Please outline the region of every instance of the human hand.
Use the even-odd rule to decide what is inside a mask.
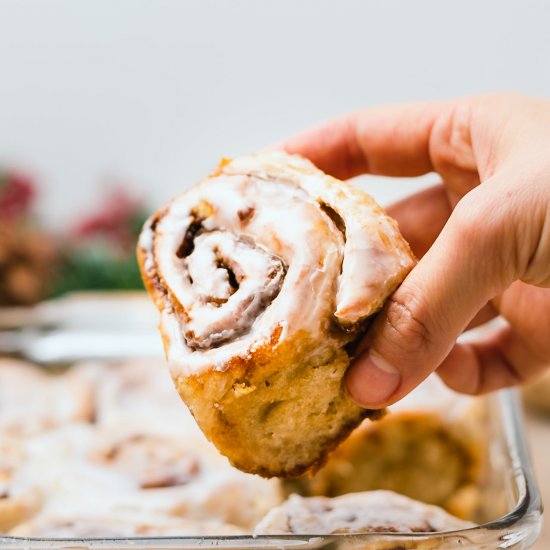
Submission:
[[[367,349],[358,356],[347,373],[347,388],[354,399],[365,408],[381,408],[401,399],[435,369],[448,386],[465,393],[477,394],[525,381],[550,366],[550,102],[509,94],[497,94],[441,102],[408,104],[368,109],[332,120],[282,143],[285,150],[310,158],[318,167],[341,179],[365,173],[393,176],[417,176],[434,171],[440,175],[443,183],[398,202],[389,209],[420,261],[388,301],[368,331],[365,342]],[[507,325],[474,342],[456,344],[456,339],[463,331],[501,314]]]

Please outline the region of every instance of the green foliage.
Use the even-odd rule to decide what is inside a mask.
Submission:
[[[52,294],[56,296],[72,291],[95,290],[129,290],[142,289],[143,287],[136,258],[133,254],[124,256],[115,255],[112,250],[105,246],[97,245],[80,249],[73,249],[66,253],[58,271],[58,275],[55,281]]]

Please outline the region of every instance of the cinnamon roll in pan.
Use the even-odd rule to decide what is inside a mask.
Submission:
[[[171,201],[148,220],[140,237],[138,256],[144,281],[160,312],[160,328],[172,377],[178,390],[205,434],[234,465],[245,471],[266,476],[294,477],[323,463],[329,451],[366,417],[380,414],[359,408],[347,394],[342,381],[350,360],[350,349],[365,329],[370,317],[376,313],[414,265],[414,257],[395,224],[366,193],[325,174],[305,159],[278,151],[222,162],[216,172]]]
[[[472,528],[476,524],[456,518],[437,506],[429,505],[389,491],[370,491],[349,494],[333,498],[323,497],[304,497],[294,494],[280,506],[271,510],[256,527],[255,535],[274,534],[320,534],[381,532],[406,533],[425,533]],[[394,541],[390,547],[396,549]]]
[[[389,413],[377,423],[365,422],[332,454],[326,464],[313,476],[305,476],[285,482],[287,492],[298,492],[303,495],[333,497],[349,493],[382,489],[394,491],[414,499],[443,507],[453,515],[463,518],[474,518],[482,501],[480,489],[486,482],[488,464],[483,442],[487,440],[483,403],[474,397],[458,394],[447,388],[436,375],[432,375],[402,400],[388,409]]]
[[[59,376],[47,374],[32,364],[13,359],[0,358],[0,434],[13,435],[18,437],[38,434],[70,421],[89,421],[94,415],[93,390],[86,381],[71,371]]]
[[[95,422],[102,426],[125,424],[130,420],[136,425],[151,424],[156,426],[174,423],[175,418],[180,427],[199,432],[195,423],[188,413],[187,408],[174,390],[173,384],[165,365],[164,359],[138,359],[118,361],[110,364],[92,363],[78,365],[76,369],[81,376],[85,375],[95,387]]]
[[[111,504],[112,508],[133,508],[171,516],[203,521],[212,520],[234,525],[250,530],[268,510],[282,502],[283,496],[279,483],[275,479],[268,480],[246,474],[231,467],[203,437],[197,437],[193,430],[134,425],[128,422],[126,426],[114,425],[107,429],[98,430],[93,448],[88,456],[91,462],[102,468],[118,475],[127,488],[124,495],[117,495]]]

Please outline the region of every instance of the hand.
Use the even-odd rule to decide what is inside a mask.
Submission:
[[[356,359],[347,374],[347,390],[361,406],[377,409],[395,403],[435,370],[450,387],[465,393],[478,394],[527,380],[550,365],[550,102],[509,94],[465,98],[452,101],[391,106],[369,109],[335,119],[284,142],[284,149],[309,157],[318,167],[342,179],[365,173],[393,176],[417,176],[434,171],[442,177],[442,184],[407,198],[388,209],[420,261],[388,301],[366,336],[367,349]],[[456,344],[456,338],[466,329],[501,314],[508,324],[475,342]]]

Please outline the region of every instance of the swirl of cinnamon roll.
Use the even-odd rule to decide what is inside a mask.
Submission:
[[[369,320],[412,268],[415,261],[397,226],[366,193],[323,173],[302,157],[273,152],[222,162],[216,172],[180,195],[147,220],[137,249],[144,281],[161,314],[160,328],[171,373],[179,392],[208,438],[240,469],[267,476],[295,476],[321,464],[329,451],[371,412],[358,408],[347,395],[342,382],[355,342],[364,331]]]

